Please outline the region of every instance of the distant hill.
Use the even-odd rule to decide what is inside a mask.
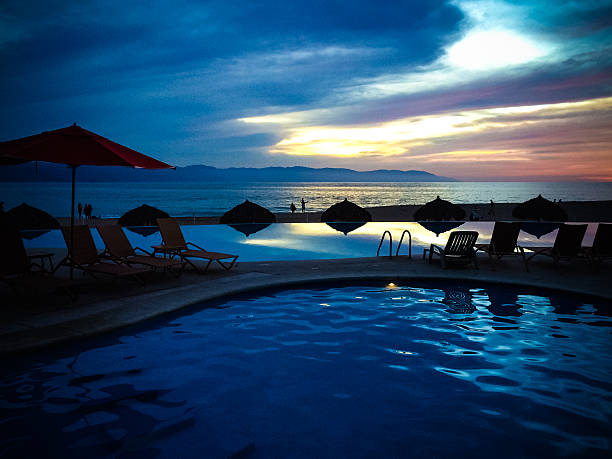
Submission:
[[[456,179],[439,176],[424,171],[410,170],[406,171],[396,170],[378,170],[361,172],[349,169],[340,168],[278,167],[252,168],[228,168],[222,169],[204,165],[192,165],[171,170],[147,170],[124,167],[110,167],[80,166],[77,171],[77,179],[82,182],[111,182],[115,181],[144,182],[154,181],[163,182],[327,182],[427,182],[456,181]],[[40,162],[0,167],[0,182],[52,181],[70,181],[72,172],[66,165]]]

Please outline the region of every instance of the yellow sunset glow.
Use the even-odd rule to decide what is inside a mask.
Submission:
[[[524,149],[513,147],[498,149],[450,150],[439,148],[425,156],[410,152],[417,147],[433,146],[447,139],[457,139],[469,134],[497,132],[530,126],[549,125],[566,121],[569,116],[610,110],[612,106],[612,97],[585,101],[525,106],[502,107],[423,116],[410,117],[383,123],[342,127],[304,125],[310,117],[308,112],[302,112],[241,119],[247,123],[257,124],[278,123],[287,135],[270,149],[270,153],[290,155],[348,157],[409,155],[411,159],[423,158],[430,162],[472,159],[483,159],[501,161],[525,161],[530,158]]]

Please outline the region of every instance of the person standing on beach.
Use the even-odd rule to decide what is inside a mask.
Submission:
[[[302,213],[305,213],[305,204],[308,202],[303,199],[305,198],[301,198],[301,203]]]
[[[489,211],[489,215],[494,221],[495,219],[495,211],[494,204],[493,200],[490,201]]]
[[[80,201],[77,206],[78,216],[79,222],[82,218],[83,207]]]
[[[294,203],[292,202],[290,206],[291,213],[294,214],[296,210],[296,207]]]

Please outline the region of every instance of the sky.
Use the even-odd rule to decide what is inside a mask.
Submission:
[[[130,2],[110,0],[95,2],[6,0],[0,3],[0,102],[0,141],[76,124],[175,166],[202,164],[219,167],[254,167],[277,166],[346,167],[357,170],[391,169],[420,170],[464,180],[579,180],[612,181],[612,0],[539,0],[509,1],[487,0],[369,1],[301,0]]]

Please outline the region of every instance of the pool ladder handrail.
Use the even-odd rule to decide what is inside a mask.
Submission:
[[[404,230],[402,233],[398,246],[397,245],[396,256],[400,255],[399,254],[400,248],[402,244],[405,235],[407,232],[409,239],[409,251],[408,258],[412,259],[411,255],[411,251],[412,239],[411,234],[409,230]]]
[[[385,230],[382,235],[379,244],[377,251],[377,255],[375,256],[380,256],[380,250],[387,234],[389,235],[389,257],[392,257],[392,235],[389,230]],[[412,238],[409,230],[403,230],[396,252],[395,256],[399,256],[399,252],[405,235],[408,234],[409,242],[409,251],[408,258],[412,259],[411,252]]]
[[[392,257],[392,236],[390,231],[389,230],[385,230],[382,235],[381,238],[378,248],[376,257],[377,256],[379,256],[381,247],[384,241],[386,233],[387,234],[389,235],[389,257]]]

